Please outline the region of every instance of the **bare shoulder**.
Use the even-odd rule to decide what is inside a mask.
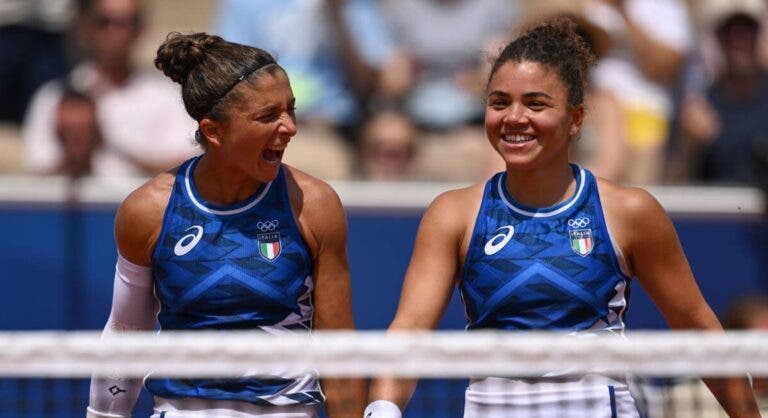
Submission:
[[[333,227],[335,222],[345,222],[341,201],[337,193],[329,184],[302,171],[286,165],[285,171],[288,193],[293,213],[299,224],[300,229],[304,232],[310,229],[316,229],[322,224],[329,224]]]
[[[655,230],[670,223],[669,219],[664,209],[654,196],[644,189],[635,187],[625,187],[604,179],[598,179],[600,198],[606,220],[617,243],[624,250],[628,250],[646,235],[651,234]]]
[[[468,246],[475,220],[480,207],[485,184],[476,184],[469,187],[447,191],[440,194],[430,204],[421,220],[420,229],[431,237],[433,234],[441,239],[458,244],[458,248],[465,252]]]
[[[340,198],[333,188],[327,183],[288,165],[284,165],[285,169],[286,182],[291,208],[301,234],[310,248],[313,254],[317,255],[321,247],[339,243],[346,242],[347,228],[345,215]]]
[[[300,170],[290,166],[284,165],[286,173],[287,186],[292,203],[300,203],[304,206],[308,206],[340,203],[338,195],[334,189],[327,183]]]
[[[432,202],[429,206],[427,212],[428,214],[433,213],[438,214],[442,217],[466,218],[468,216],[474,218],[479,208],[484,189],[484,184],[480,183],[463,188],[450,190],[440,193]]]
[[[160,174],[149,180],[126,197],[118,209],[115,222],[115,237],[120,253],[131,262],[142,265],[150,265],[151,255],[160,232],[166,207],[168,203],[173,186],[175,174],[172,170]]]
[[[656,212],[663,212],[663,209],[657,200],[649,192],[644,189],[636,187],[626,187],[605,179],[598,179],[598,187],[602,206],[612,219],[629,221],[636,220],[652,215]]]

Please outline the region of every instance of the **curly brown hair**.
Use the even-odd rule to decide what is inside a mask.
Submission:
[[[590,69],[595,61],[595,57],[590,47],[578,33],[576,24],[570,19],[566,17],[558,17],[544,22],[526,30],[523,34],[510,42],[493,62],[489,77],[489,82],[499,68],[507,62],[520,62],[525,61],[536,62],[554,69],[569,91],[568,103],[572,105],[580,105],[584,102]]]

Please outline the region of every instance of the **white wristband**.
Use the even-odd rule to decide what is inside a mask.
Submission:
[[[364,412],[364,418],[402,418],[402,413],[397,405],[391,401],[383,400],[378,400],[370,403],[366,408]]]

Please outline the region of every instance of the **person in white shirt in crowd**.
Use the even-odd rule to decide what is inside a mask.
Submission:
[[[103,132],[103,146],[93,155],[92,174],[98,176],[145,176],[158,173],[200,152],[194,144],[193,134],[195,129],[194,121],[185,113],[180,99],[178,87],[158,75],[137,69],[132,60],[132,54],[141,33],[142,24],[141,3],[137,0],[80,0],[75,26],[76,34],[86,58],[68,75],[67,80],[51,81],[42,86],[35,94],[25,117],[22,129],[24,141],[24,168],[28,173],[47,174],[60,162],[62,156],[55,130],[55,109],[60,100],[64,84],[68,84],[94,98]]]
[[[383,0],[382,5],[395,42],[396,53],[382,73],[380,99],[399,105],[418,130],[420,154],[416,161],[419,178],[436,181],[477,181],[503,168],[485,145],[482,126],[484,81],[488,67],[488,58],[497,52],[522,19],[522,2],[502,0]]]
[[[652,184],[661,182],[665,158],[665,150],[675,106],[673,92],[680,77],[685,59],[693,43],[691,19],[685,1],[681,0],[585,0],[583,4],[583,13],[611,35],[613,46],[597,65],[594,74],[594,83],[596,88],[608,90],[618,98],[624,114],[626,139],[629,153],[628,159],[634,162],[621,177],[625,182],[633,184]]]

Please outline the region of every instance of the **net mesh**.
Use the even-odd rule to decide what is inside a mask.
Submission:
[[[728,378],[749,376],[764,415],[768,410],[768,332],[701,333],[697,332],[635,332],[623,337],[573,336],[553,333],[451,332],[407,333],[357,332],[317,332],[312,335],[269,335],[250,332],[129,333],[103,339],[95,332],[0,332],[0,417],[83,417],[88,400],[90,374],[130,377],[161,376],[184,378],[231,378],[236,376],[314,370],[322,377],[368,378],[385,376],[420,379],[416,392],[404,415],[408,417],[462,417],[467,397],[476,416],[545,417],[573,416],[595,417],[607,410],[609,416],[622,417],[622,396],[628,395],[643,417],[727,417],[700,378]],[[144,417],[152,415],[152,399],[144,390],[133,416]]]

